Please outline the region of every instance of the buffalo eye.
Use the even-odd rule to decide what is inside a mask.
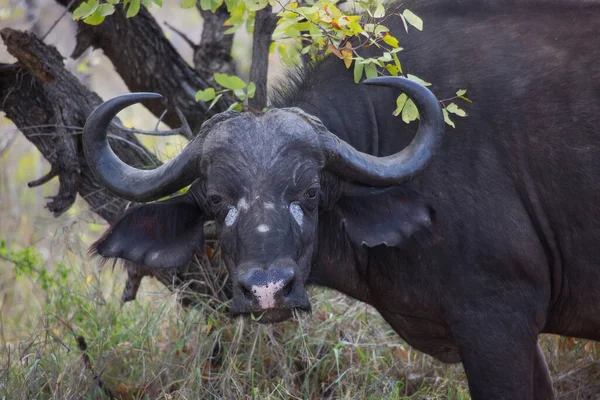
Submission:
[[[305,197],[307,197],[309,199],[315,199],[318,193],[318,189],[316,188],[309,188],[305,193]]]
[[[212,195],[208,197],[212,205],[217,205],[221,203],[222,201],[222,197],[218,195]]]

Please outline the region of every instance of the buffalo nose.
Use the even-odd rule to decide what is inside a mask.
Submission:
[[[266,270],[254,269],[245,273],[238,277],[241,292],[248,301],[256,301],[260,309],[268,309],[276,307],[278,300],[283,302],[292,292],[295,276],[293,268],[280,268]]]

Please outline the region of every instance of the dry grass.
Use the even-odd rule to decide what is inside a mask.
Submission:
[[[423,354],[411,350],[371,308],[333,292],[316,288],[310,289],[314,312],[311,316],[299,315],[292,321],[268,327],[248,320],[230,320],[224,311],[225,304],[209,300],[204,307],[191,310],[181,308],[175,297],[151,282],[145,282],[141,299],[123,306],[119,300],[123,277],[119,271],[96,272],[94,268],[84,264],[76,265],[65,259],[50,268],[31,249],[15,250],[5,247],[0,253],[4,261],[0,265],[4,288],[9,281],[14,293],[27,294],[25,304],[10,303],[11,294],[4,292],[1,323],[0,396],[9,399],[54,399],[109,398],[109,393],[121,399],[185,399],[208,398],[306,399],[313,398],[370,399],[469,399],[464,373],[459,365],[444,365]],[[542,341],[556,385],[564,399],[600,399],[600,345],[589,342],[546,336]],[[80,335],[86,340],[87,350],[83,351],[76,341]]]

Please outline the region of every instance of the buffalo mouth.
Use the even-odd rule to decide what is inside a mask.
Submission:
[[[310,307],[306,308],[304,307],[298,307],[294,308],[273,308],[259,311],[234,313],[232,316],[235,317],[239,317],[239,316],[248,318],[253,321],[263,324],[271,324],[280,323],[290,319],[297,313],[301,312],[310,313]]]

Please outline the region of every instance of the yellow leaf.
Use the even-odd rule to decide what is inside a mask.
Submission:
[[[333,28],[338,29],[336,30],[341,30],[343,29],[339,24],[337,19],[333,18],[331,23],[332,23]]]
[[[329,44],[328,47],[329,50],[340,59],[344,59],[345,57],[336,47],[331,44]]]
[[[93,279],[93,275],[89,275],[86,279],[86,284],[90,284],[91,283]]]
[[[398,40],[393,36],[386,32],[383,37],[383,41],[389,45],[395,48],[398,48],[399,44]]]
[[[352,63],[352,57],[353,53],[352,50],[346,49],[341,50],[341,52],[343,56],[344,63],[347,69],[350,68],[350,67]]]

